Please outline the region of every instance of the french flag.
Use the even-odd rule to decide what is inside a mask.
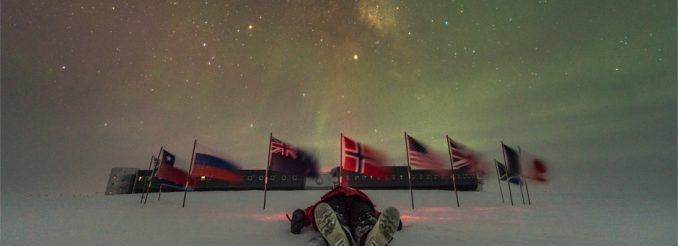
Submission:
[[[241,170],[240,166],[231,161],[228,160],[219,153],[202,145],[196,144],[193,168],[191,171],[191,176],[203,176],[222,180],[231,183],[239,183],[241,179],[240,169]]]

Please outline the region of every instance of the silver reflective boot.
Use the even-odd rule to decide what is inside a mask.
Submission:
[[[319,231],[327,242],[329,246],[350,246],[351,244],[346,234],[342,229],[342,225],[340,224],[334,211],[327,203],[320,203],[315,207],[314,212],[315,222],[317,226]]]
[[[397,209],[392,207],[387,207],[389,208],[384,209],[377,220],[377,222],[371,230],[366,237],[363,245],[368,246],[385,246],[392,240],[395,233],[398,227],[400,220],[399,213]]]

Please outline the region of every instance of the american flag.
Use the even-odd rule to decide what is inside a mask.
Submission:
[[[445,166],[444,162],[437,157],[435,153],[429,151],[423,144],[411,137],[412,136],[407,135],[406,137],[408,142],[407,147],[409,157],[409,161],[411,165],[419,166],[424,168],[433,170],[438,172],[443,171]]]
[[[274,154],[279,154],[285,157],[291,157],[292,159],[296,159],[297,157],[297,151],[290,145],[280,140],[275,138],[271,138],[271,153]]]
[[[381,177],[386,177],[391,174],[385,166],[387,157],[379,151],[342,135],[343,154],[342,163],[342,169],[366,175]]]

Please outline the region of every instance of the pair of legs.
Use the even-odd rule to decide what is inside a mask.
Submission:
[[[338,196],[326,202],[334,211],[340,224],[348,231],[355,241],[362,242],[367,233],[373,228],[377,221],[374,210],[370,205],[370,204],[360,198],[354,197]]]
[[[316,206],[314,213],[316,225],[323,237],[330,246],[338,246],[361,245],[378,246],[385,245],[390,242],[400,222],[398,210],[392,207],[386,208],[378,218],[376,218],[374,209],[365,201],[358,198],[341,196],[329,200]]]

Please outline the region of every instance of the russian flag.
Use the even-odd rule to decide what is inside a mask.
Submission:
[[[193,168],[191,171],[191,176],[203,176],[223,180],[232,183],[237,183],[241,181],[240,166],[231,161],[229,161],[217,152],[199,144],[196,144]]]

